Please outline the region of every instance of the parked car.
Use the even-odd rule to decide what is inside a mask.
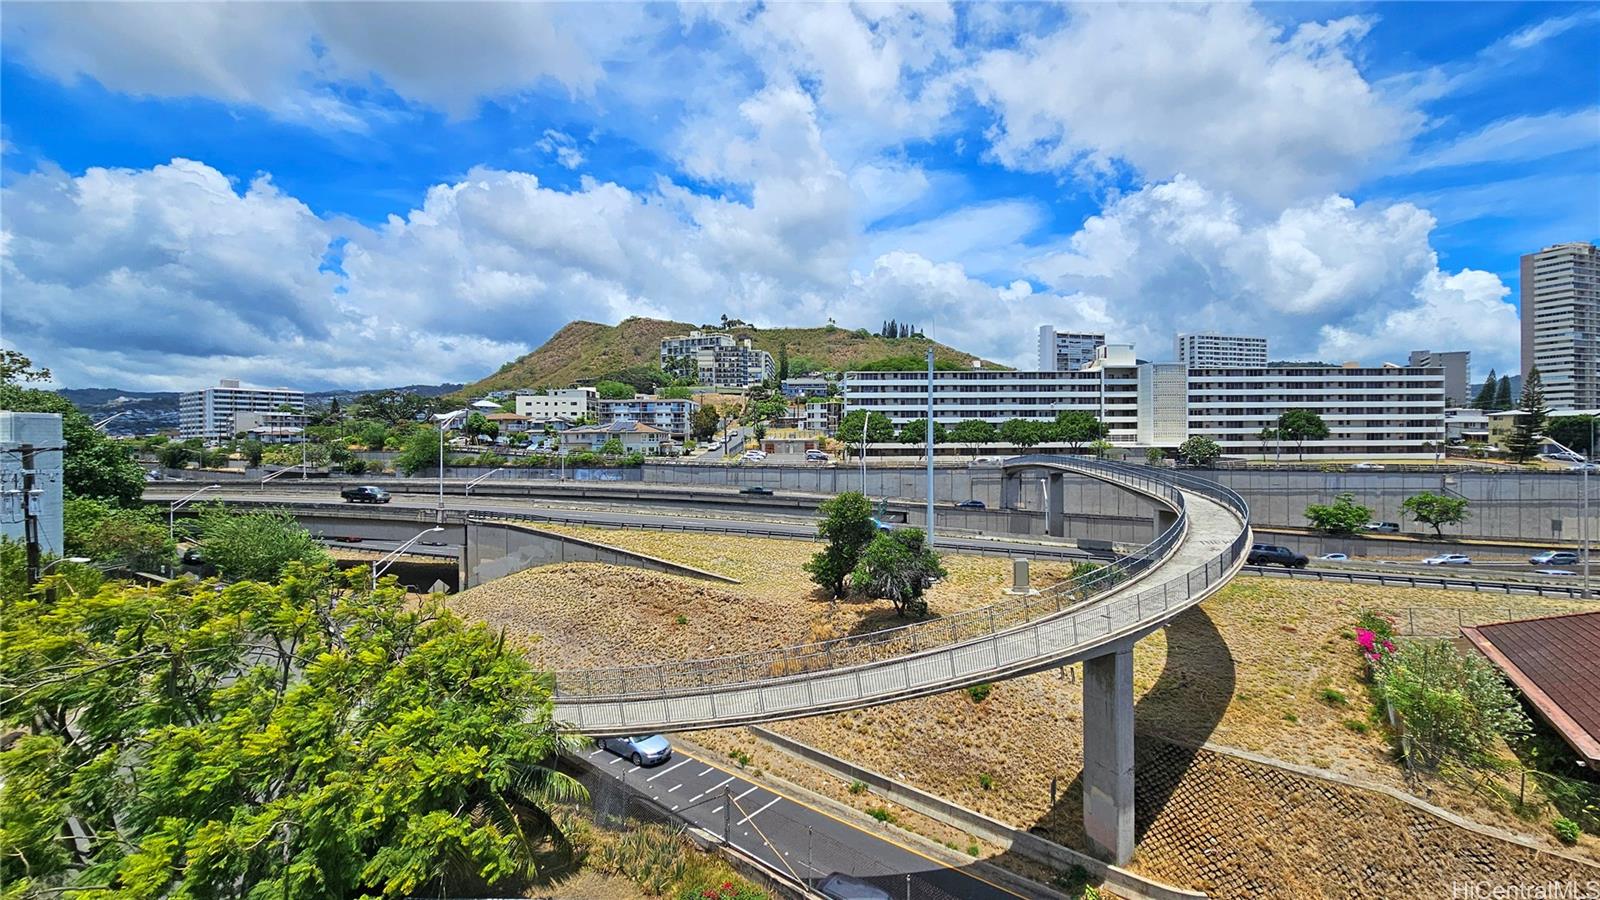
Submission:
[[[816,885],[816,892],[833,900],[892,900],[892,895],[887,891],[861,879],[841,873],[836,872],[829,875]]]
[[[1431,566],[1440,565],[1471,565],[1471,559],[1468,555],[1456,553],[1447,553],[1438,555],[1422,560],[1422,564]]]
[[[893,530],[893,526],[891,524],[874,517],[871,521],[875,528],[881,532],[888,532]]]
[[[1559,551],[1546,551],[1535,555],[1529,558],[1529,563],[1536,565],[1575,565],[1578,561],[1578,554],[1573,551],[1557,550]]]
[[[1309,562],[1309,558],[1286,547],[1266,544],[1253,544],[1247,558],[1247,564],[1255,566],[1281,565],[1287,568],[1304,568]]]
[[[1585,458],[1581,455],[1574,452],[1562,451],[1554,451],[1541,454],[1541,459],[1552,461],[1561,461],[1575,463],[1582,463],[1586,462]]]
[[[1363,462],[1354,464],[1349,468],[1353,471],[1383,471],[1386,466],[1376,463]]]
[[[341,490],[340,495],[346,502],[388,503],[391,499],[390,494],[385,490],[375,486],[366,485],[347,487]]]
[[[1399,524],[1394,522],[1369,522],[1362,528],[1367,531],[1381,533],[1398,533],[1400,529]]]
[[[772,489],[761,486],[752,486],[741,489],[740,493],[744,495],[770,496],[774,493]]]
[[[983,501],[974,499],[960,502],[955,505],[959,508],[970,509],[986,509],[986,505]]]
[[[1577,573],[1569,570],[1557,569],[1542,569],[1536,570],[1535,574],[1548,576],[1567,577],[1574,577]]]
[[[664,762],[671,758],[672,748],[669,742],[659,734],[654,735],[601,738],[595,739],[598,748],[628,759],[637,766],[653,766]]]
[[[831,458],[828,454],[820,450],[813,449],[805,451],[805,459],[809,462],[830,462]]]
[[[1318,557],[1319,560],[1328,561],[1348,561],[1349,559],[1348,555],[1344,553],[1334,552],[1332,553],[1328,553]]]
[[[340,535],[332,538],[333,541],[339,543],[359,543],[363,541],[363,538],[356,536],[344,535]]]
[[[1600,472],[1600,464],[1592,463],[1579,463],[1569,467],[1569,471],[1580,472]]]

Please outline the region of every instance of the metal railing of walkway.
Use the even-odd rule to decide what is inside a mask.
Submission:
[[[556,716],[578,730],[597,734],[723,726],[817,714],[899,700],[1055,667],[1107,643],[1147,632],[1217,589],[1242,563],[1249,545],[1248,508],[1240,496],[1217,483],[1178,472],[1075,457],[1033,456],[1008,459],[1007,467],[1047,467],[1080,473],[1142,493],[1178,511],[1177,520],[1150,544],[1114,563],[1068,580],[1039,595],[1017,597],[967,612],[858,636],[712,658],[562,672],[555,674]],[[1187,547],[1185,570],[1146,589],[1129,592],[1129,581],[1159,573]],[[1208,514],[1207,534],[1195,534],[1190,498],[1224,509],[1229,525]]]
[[[1582,587],[1575,585],[1554,585],[1528,581],[1500,581],[1422,576],[1364,571],[1303,570],[1258,566],[1246,566],[1240,571],[1244,574],[1265,577],[1387,587],[1407,587],[1489,593],[1513,594],[1574,599],[1585,599]]]

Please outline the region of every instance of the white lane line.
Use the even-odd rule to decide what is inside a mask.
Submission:
[[[723,807],[719,806],[711,811],[711,814],[715,814],[722,811]]]
[[[647,782],[651,782],[676,769],[691,762],[692,760],[685,759],[677,764],[654,775],[646,780]]]
[[[612,760],[608,765],[614,765],[625,761],[625,759],[619,756]]]
[[[752,786],[750,789],[740,794],[733,798],[736,801],[740,800],[752,793],[760,789],[758,786]]]
[[[737,823],[737,825],[742,825],[748,822],[761,812],[762,812],[779,802],[782,798],[778,797],[774,797],[771,801],[748,815]]]
[[[637,771],[642,767],[636,765],[626,771],[625,775],[631,774]]]
[[[706,769],[694,777],[702,777],[714,771],[714,767],[708,766]]]
[[[668,795],[669,794],[681,788],[683,784],[679,784],[674,786],[667,791]]]
[[[606,752],[608,752],[603,749],[598,749],[588,754],[588,758],[592,759],[596,756]]]
[[[729,778],[707,790],[691,798],[689,802],[692,803],[722,788],[734,780],[734,777],[730,776]]]

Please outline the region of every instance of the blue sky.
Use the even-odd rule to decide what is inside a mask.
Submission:
[[[61,385],[176,389],[227,377],[312,388],[475,379],[531,349],[570,320],[652,315],[705,323],[724,313],[768,325],[925,323],[944,341],[1012,365],[1029,366],[1037,325],[1102,329],[1152,359],[1170,358],[1173,332],[1211,328],[1269,336],[1275,357],[1392,361],[1417,348],[1473,350],[1476,374],[1516,366],[1516,256],[1554,242],[1600,238],[1600,10],[1592,4],[1351,4],[1010,6],[343,4],[7,4],[0,58],[4,255],[0,341],[52,367]]]

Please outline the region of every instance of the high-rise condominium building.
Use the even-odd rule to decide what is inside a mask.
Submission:
[[[1469,405],[1474,398],[1470,392],[1470,351],[1445,351],[1415,350],[1410,353],[1408,363],[1411,368],[1442,368],[1444,375],[1444,387],[1448,406],[1457,407]]]
[[[1041,325],[1039,331],[1038,357],[1040,371],[1074,371],[1084,368],[1095,360],[1097,350],[1106,344],[1105,334],[1101,333],[1058,331],[1051,325]]]
[[[776,378],[777,368],[772,356],[767,351],[754,349],[750,340],[737,341],[727,334],[692,331],[687,335],[662,338],[659,354],[663,370],[692,374],[703,385],[743,388]]]
[[[1547,404],[1552,410],[1600,408],[1600,253],[1592,243],[1563,243],[1521,257],[1521,373],[1525,381],[1533,366],[1540,370]]]
[[[1177,362],[1193,367],[1214,368],[1245,367],[1261,367],[1267,364],[1267,340],[1261,337],[1231,336],[1208,332],[1191,334],[1179,333],[1174,341]]]
[[[242,387],[238,380],[222,379],[219,386],[181,393],[179,401],[180,433],[183,438],[200,438],[206,440],[229,440],[241,429],[235,423],[236,413],[272,413],[285,407],[294,412],[303,412],[305,408],[305,392],[286,388],[264,388]]]

